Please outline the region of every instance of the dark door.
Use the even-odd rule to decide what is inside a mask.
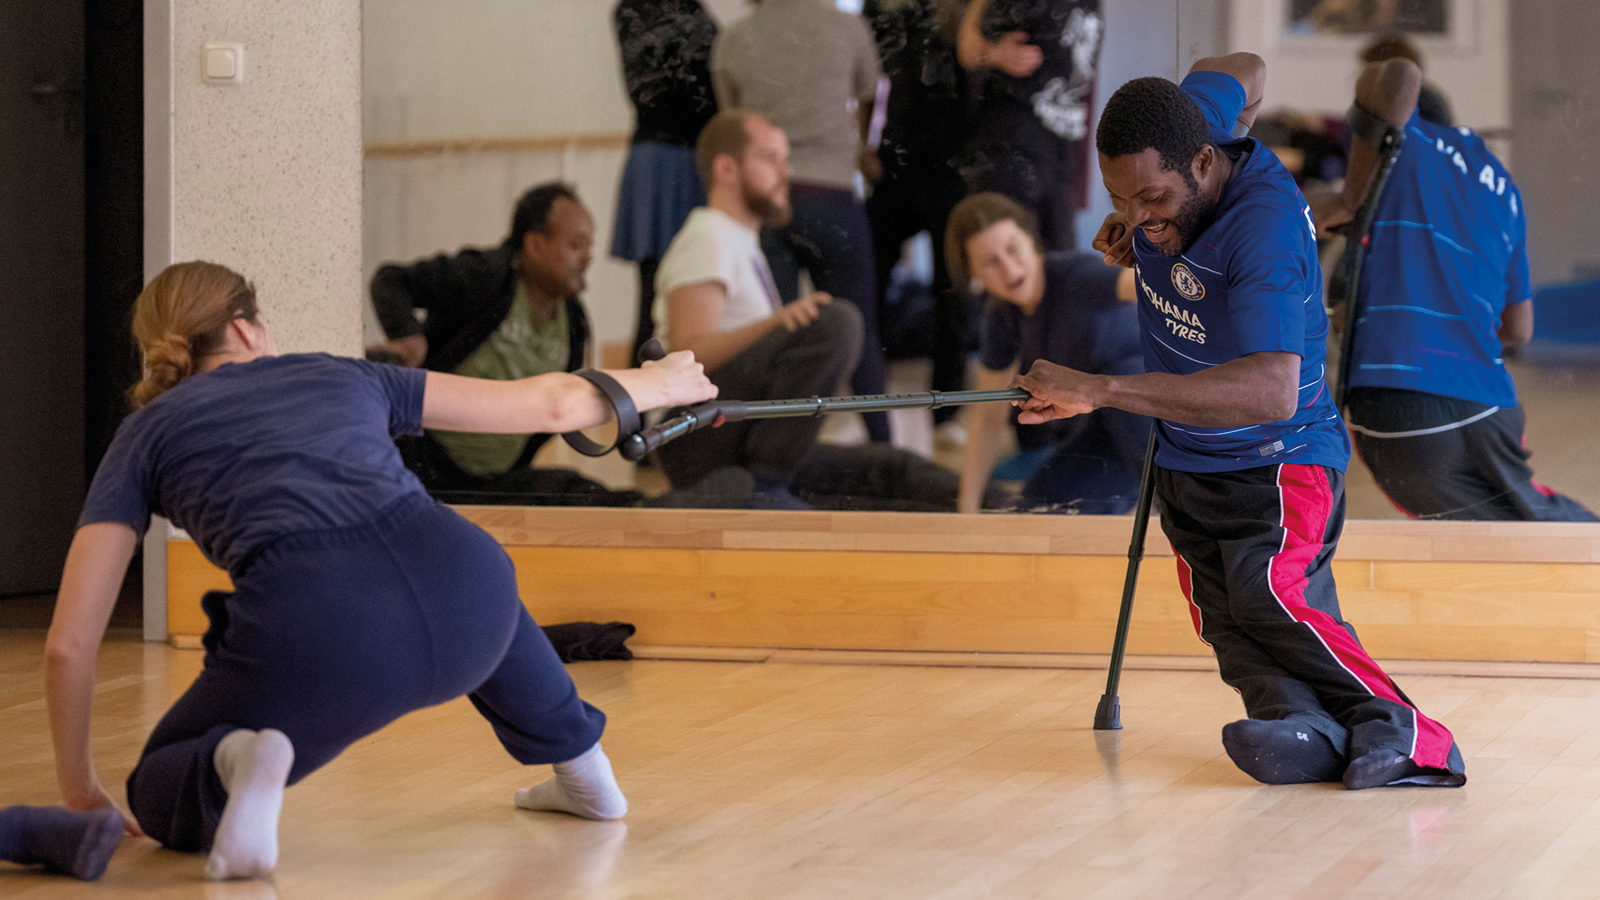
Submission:
[[[0,0],[0,596],[54,592],[84,491],[84,187],[83,142],[84,44],[83,8],[80,4]]]

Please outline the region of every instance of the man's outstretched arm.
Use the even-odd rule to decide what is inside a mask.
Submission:
[[[1257,352],[1193,374],[1151,373],[1125,376],[1093,375],[1041,360],[1013,381],[1034,396],[1021,404],[1020,423],[1035,424],[1109,407],[1199,427],[1226,428],[1285,421],[1296,414],[1301,356],[1284,351]]]

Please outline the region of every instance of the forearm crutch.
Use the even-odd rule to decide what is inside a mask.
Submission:
[[[1342,342],[1338,376],[1334,396],[1336,407],[1343,410],[1346,404],[1356,332],[1360,320],[1359,291],[1365,256],[1371,241],[1377,203],[1390,177],[1405,139],[1405,131],[1381,122],[1382,131],[1375,136],[1379,156],[1374,174],[1354,220],[1342,229],[1347,241],[1347,277],[1343,304],[1345,309],[1345,329]],[[1352,116],[1363,114],[1370,119],[1377,119],[1356,105],[1352,109]]]
[[[1153,424],[1146,452],[1128,554],[1128,562],[1108,672],[1106,689],[1097,706],[1093,727],[1097,730],[1121,730],[1119,691],[1120,674],[1123,665],[1139,568],[1143,558],[1145,541],[1154,492],[1156,437]]]
[[[802,398],[759,401],[713,400],[677,411],[659,424],[618,438],[617,449],[624,458],[634,462],[666,443],[698,430],[749,419],[812,417],[841,412],[873,412],[900,409],[938,409],[943,407],[988,402],[1015,402],[1029,399],[1031,395],[1022,388],[985,391],[933,391],[890,395],[884,394]]]
[[[614,408],[618,428],[614,444],[602,446],[577,431],[563,435],[569,445],[584,455],[601,456],[614,448],[628,461],[638,461],[662,445],[699,430],[748,419],[815,417],[830,413],[886,411],[896,409],[930,409],[984,402],[1020,402],[1032,396],[1022,388],[986,391],[933,391],[903,394],[797,398],[760,401],[712,400],[678,410],[656,426],[640,429],[640,418],[631,398],[615,380],[598,371],[586,369],[574,373],[594,384]],[[647,341],[639,353],[640,363],[663,358],[666,350],[654,339]]]

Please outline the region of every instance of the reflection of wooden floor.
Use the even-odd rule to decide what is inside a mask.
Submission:
[[[634,808],[622,825],[513,810],[510,794],[531,779],[500,751],[487,727],[463,701],[411,715],[364,742],[287,794],[281,866],[273,883],[202,886],[200,858],[161,851],[148,841],[125,841],[103,882],[93,888],[0,865],[0,896],[31,899],[81,896],[159,898],[949,898],[1376,898],[1593,896],[1600,862],[1600,680],[1410,677],[1401,682],[1414,699],[1457,732],[1473,779],[1464,790],[1397,789],[1350,793],[1331,786],[1259,787],[1232,768],[1217,744],[1218,727],[1239,714],[1237,699],[1209,672],[1129,672],[1123,682],[1125,732],[1106,737],[1087,728],[1103,680],[1100,672],[650,661],[574,665],[581,692],[612,716],[605,743]],[[117,641],[101,657],[97,750],[107,784],[119,785],[154,719],[199,667],[200,654]],[[52,802],[54,787],[38,668],[40,633],[0,633],[0,804]]]

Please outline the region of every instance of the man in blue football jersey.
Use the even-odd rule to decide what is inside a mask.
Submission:
[[[1223,680],[1239,691],[1249,718],[1223,727],[1223,745],[1239,768],[1265,784],[1342,780],[1351,789],[1403,784],[1455,786],[1465,782],[1463,761],[1447,728],[1421,714],[1363,649],[1339,611],[1331,564],[1344,516],[1343,473],[1351,449],[1323,375],[1327,325],[1310,211],[1290,175],[1258,141],[1233,139],[1231,129],[1250,125],[1261,102],[1265,74],[1263,61],[1250,53],[1198,61],[1181,87],[1161,78],[1139,78],[1121,87],[1105,106],[1096,137],[1103,177],[1115,209],[1094,242],[1109,261],[1135,268],[1146,375],[1094,376],[1041,360],[1016,381],[1034,396],[1023,404],[1021,422],[1044,422],[1109,406],[1158,418],[1157,481],[1162,526],[1176,552],[1179,575],[1197,630],[1216,653]]]
[[[1369,64],[1361,73],[1350,117],[1353,135],[1350,173],[1343,191],[1314,209],[1319,228],[1336,228],[1353,218],[1379,165],[1378,144],[1390,128],[1405,136],[1374,212],[1356,294],[1346,411],[1355,446],[1382,490],[1399,509],[1416,518],[1569,521],[1597,521],[1584,506],[1534,481],[1523,439],[1524,416],[1501,350],[1529,339],[1534,326],[1526,242],[1527,225],[1519,191],[1502,164],[1473,132],[1433,124],[1420,117],[1421,70],[1408,59]]]

